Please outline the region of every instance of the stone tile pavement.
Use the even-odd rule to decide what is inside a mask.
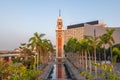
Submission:
[[[74,80],[84,80],[86,79],[82,76],[80,74],[79,70],[74,67],[67,59],[65,59],[65,63],[67,67],[70,72],[71,76],[73,79]]]
[[[38,77],[42,80],[49,80],[46,78],[48,78],[51,71],[53,67],[53,63],[48,63],[48,65],[42,70],[42,74]]]

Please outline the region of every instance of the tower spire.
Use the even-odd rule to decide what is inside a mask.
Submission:
[[[61,15],[61,10],[59,8],[59,18]]]

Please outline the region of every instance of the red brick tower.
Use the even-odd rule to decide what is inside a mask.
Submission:
[[[63,58],[64,57],[63,55],[64,49],[63,51],[64,41],[64,30],[63,25],[62,18],[60,14],[60,13],[59,11],[59,16],[57,21],[56,34],[56,58],[58,59],[59,58]]]

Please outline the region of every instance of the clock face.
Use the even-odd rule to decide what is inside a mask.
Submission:
[[[61,35],[58,35],[58,37],[61,37]]]
[[[58,28],[61,29],[62,27],[62,23],[60,22],[58,22]]]
[[[58,25],[61,25],[61,23],[60,21]]]

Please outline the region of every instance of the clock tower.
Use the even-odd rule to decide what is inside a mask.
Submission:
[[[56,32],[56,58],[59,59],[64,57],[64,53],[63,55],[64,51],[63,47],[64,45],[64,30],[63,25],[62,18],[60,14],[60,10],[59,12],[59,16],[57,21]]]

